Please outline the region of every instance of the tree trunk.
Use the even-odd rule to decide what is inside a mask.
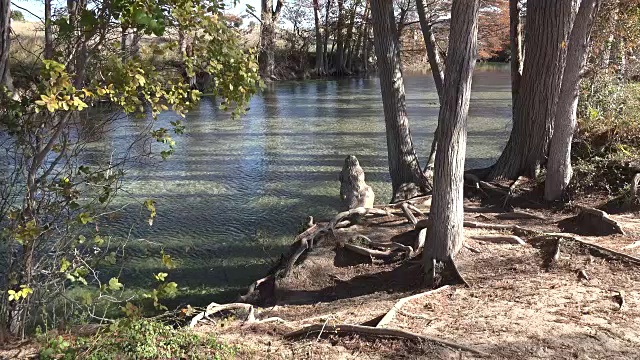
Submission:
[[[9,91],[13,91],[13,83],[10,72],[9,56],[10,44],[10,22],[11,24],[10,15],[11,9],[10,11],[11,0],[0,0],[0,14],[2,18],[0,25],[0,86],[6,87]]]
[[[440,139],[440,148],[436,156],[433,194],[429,230],[425,250],[426,268],[431,269],[430,260],[451,261],[463,244],[463,179],[467,132],[467,120],[473,71],[476,63],[479,0],[454,0],[452,6],[448,53],[445,63],[445,82],[443,92],[443,99],[439,115]]]
[[[442,69],[442,62],[436,48],[435,37],[432,31],[432,26],[426,16],[426,7],[425,0],[416,0],[418,16],[427,52],[427,56],[436,88],[440,104],[442,103],[444,76]],[[433,171],[438,143],[438,126],[435,131],[428,160],[425,168],[425,172],[428,176],[433,173]]]
[[[365,8],[361,22],[358,30],[357,39],[353,49],[350,56],[348,65],[349,69],[354,68],[352,64],[354,59],[360,59],[362,53],[361,48],[362,50],[362,42],[365,37],[364,30],[365,32],[365,25],[368,18],[369,12],[369,1],[365,0]]]
[[[350,11],[350,16],[349,23],[347,26],[347,31],[344,43],[345,43],[345,58],[343,62],[343,67],[347,73],[351,72],[350,64],[353,53],[352,49],[353,31],[355,24],[355,17],[360,1],[354,1],[352,9]]]
[[[362,56],[363,70],[365,74],[368,72],[369,47],[370,45],[370,33],[369,20],[371,16],[371,4],[369,0],[369,11],[368,16],[364,19],[365,23],[363,34],[362,52]]]
[[[561,89],[556,111],[554,131],[551,141],[545,186],[545,199],[549,201],[559,200],[564,193],[572,176],[571,157],[571,144],[577,121],[577,109],[581,76],[586,64],[591,32],[600,4],[600,0],[582,0],[576,19],[569,38],[565,71],[563,76]]]
[[[315,48],[316,56],[315,71],[318,76],[322,76],[325,75],[324,67],[323,62],[323,45],[321,31],[320,16],[320,12],[318,0],[313,0],[314,12],[315,36],[316,40],[316,44]]]
[[[400,57],[393,10],[393,3],[389,0],[371,0],[371,8],[374,36],[374,44],[378,65],[386,128],[389,167],[392,183],[394,201],[405,195],[399,193],[406,189],[406,184],[415,184],[422,192],[429,187],[419,165],[410,134],[409,123],[406,111],[405,92],[402,73],[400,65]]]
[[[344,0],[338,0],[338,13],[336,33],[336,44],[337,48],[335,56],[334,64],[336,72],[336,75],[342,75],[344,71],[344,37],[343,35],[344,21],[343,17],[344,13]]]
[[[45,0],[45,36],[44,59],[52,59],[54,50],[53,46],[52,29],[52,5],[51,0]]]
[[[500,157],[489,173],[488,178],[492,180],[502,178],[515,179],[521,175],[533,178],[537,176],[542,165],[546,163],[549,143],[552,135],[555,112],[565,63],[566,43],[572,22],[574,6],[572,0],[528,0],[527,5],[527,15],[525,39],[526,53],[518,97],[513,116],[513,126],[509,140]]]
[[[522,75],[523,63],[522,59],[523,55],[522,38],[522,28],[520,18],[520,14],[521,10],[519,4],[519,0],[509,0],[510,32],[510,39],[511,57],[510,61],[511,73],[512,103],[512,113],[515,113],[516,105],[518,97]]]
[[[275,61],[276,33],[276,25],[281,9],[283,5],[282,0],[277,0],[276,9],[273,9],[273,0],[262,0],[260,5],[262,6],[260,43],[259,64],[260,73],[262,77],[269,80],[274,77]]]
[[[328,44],[330,29],[330,18],[331,0],[327,0],[325,12],[325,24],[324,43],[323,56],[325,71],[325,73],[329,74],[329,67],[328,48]]]

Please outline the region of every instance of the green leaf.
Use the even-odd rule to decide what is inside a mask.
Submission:
[[[172,259],[171,256],[164,253],[164,251],[163,249],[161,253],[162,257],[162,262],[168,269],[172,269],[175,268],[175,264]]]
[[[119,290],[123,288],[123,284],[120,283],[118,279],[114,277],[110,279],[108,285],[111,290],[115,291]]]
[[[154,274],[155,279],[162,282],[165,281],[165,280],[168,275],[167,273],[161,272],[157,274]]]
[[[78,215],[78,219],[82,224],[86,224],[92,222],[93,220],[93,218],[87,213],[82,213]]]

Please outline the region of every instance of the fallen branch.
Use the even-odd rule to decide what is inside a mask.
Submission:
[[[433,294],[441,292],[449,288],[448,284],[437,289],[417,294],[403,298],[397,301],[393,306],[378,323],[375,328],[380,328],[389,324],[394,318],[396,313],[403,305],[409,301],[429,295],[433,295]]]
[[[438,344],[461,351],[469,352],[482,357],[490,357],[490,355],[472,347],[437,338],[413,333],[397,329],[381,328],[359,325],[352,325],[344,324],[338,325],[314,324],[286,334],[284,338],[295,338],[300,336],[318,332],[342,334],[353,334],[369,336],[384,337],[392,337],[418,341],[426,341]]]
[[[522,245],[526,245],[525,241],[519,237],[514,235],[475,235],[470,237],[476,240],[498,243],[504,243]]]

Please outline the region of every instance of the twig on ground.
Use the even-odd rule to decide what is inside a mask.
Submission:
[[[321,331],[326,333],[330,332],[340,334],[352,334],[382,337],[392,337],[413,340],[419,340],[426,341],[446,346],[457,350],[469,352],[479,356],[490,357],[490,355],[472,347],[437,338],[413,333],[397,329],[381,328],[359,325],[342,324],[333,326],[320,324],[314,324],[286,334],[284,338],[295,338],[304,335]]]

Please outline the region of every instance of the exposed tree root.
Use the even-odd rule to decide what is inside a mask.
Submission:
[[[579,243],[584,246],[598,250],[611,256],[635,265],[640,265],[640,258],[632,256],[604,247],[582,240],[580,237],[573,234],[563,233],[547,233],[540,236],[533,238],[535,239],[558,238],[570,240]]]
[[[273,322],[286,322],[282,319],[277,317],[273,317],[261,320],[255,319],[255,309],[252,305],[244,303],[237,303],[223,304],[211,303],[206,307],[205,311],[202,312],[193,317],[190,323],[190,328],[196,327],[197,323],[205,319],[209,319],[210,316],[214,314],[222,311],[233,310],[244,310],[248,312],[248,314],[245,319],[243,323],[249,324]]]
[[[491,224],[474,222],[468,221],[464,221],[464,227],[485,229],[496,230],[506,230],[525,235],[537,234],[539,232],[524,228],[517,225],[503,224]]]
[[[477,240],[498,243],[504,243],[520,245],[526,245],[526,242],[521,238],[517,236],[513,235],[475,235],[470,237]]]
[[[296,338],[302,336],[320,332],[324,333],[345,334],[354,334],[364,336],[389,337],[400,338],[417,341],[425,341],[443,345],[447,347],[461,351],[469,352],[481,357],[491,357],[486,353],[469,346],[455,343],[445,340],[423,335],[421,335],[397,329],[381,328],[359,325],[342,324],[338,325],[314,324],[292,332],[285,335],[286,338]]]
[[[503,207],[507,207],[506,206],[509,200],[514,194],[517,187],[524,179],[524,177],[523,176],[519,176],[512,184],[509,188],[507,195],[505,197],[504,204],[503,202]]]
[[[538,215],[527,212],[521,211],[517,211],[513,210],[515,211],[497,214],[494,216],[498,219],[508,220],[515,219],[528,219],[545,220],[547,219],[543,217]]]
[[[640,197],[640,173],[639,173],[635,175],[631,183],[630,191],[632,196],[639,197]]]
[[[639,247],[640,247],[640,240],[638,241],[636,241],[633,243],[623,247],[622,250],[626,250],[633,249]]]
[[[418,222],[416,218],[412,212],[409,208],[409,204],[405,203],[404,203],[401,208],[406,217],[407,217],[408,221],[414,225]]]
[[[359,207],[357,208],[351,209],[337,214],[329,223],[328,228],[333,232],[335,229],[337,224],[348,218],[350,218],[356,215],[358,216],[375,215],[390,215],[390,213],[384,209]]]
[[[390,204],[374,205],[374,208],[388,209],[389,208],[395,209],[399,209],[405,204],[415,205],[428,203],[429,204],[432,197],[432,195],[423,195],[425,196],[420,196]]]
[[[464,208],[464,212],[467,213],[496,213],[501,212],[504,210],[500,208],[490,207],[471,207],[465,206]]]
[[[395,315],[401,308],[404,304],[412,300],[420,298],[425,296],[430,295],[441,292],[450,288],[450,286],[446,285],[437,289],[417,294],[403,298],[397,301],[394,305],[384,316],[378,323],[376,326],[377,328],[381,328],[387,325],[394,319]]]

